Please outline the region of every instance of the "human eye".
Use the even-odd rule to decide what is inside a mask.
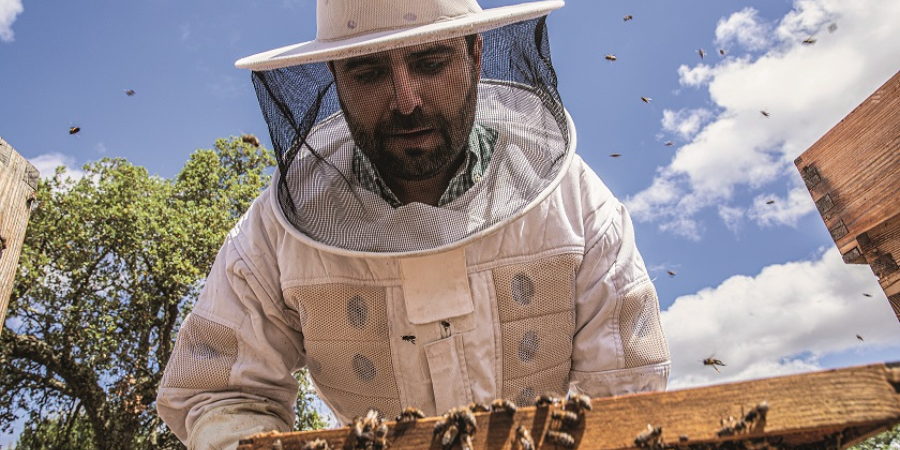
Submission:
[[[386,72],[383,68],[370,68],[368,69],[359,70],[353,72],[353,78],[357,83],[364,84],[370,84],[375,83],[382,79],[385,76]]]
[[[426,74],[436,74],[442,71],[447,65],[447,58],[425,58],[416,62],[415,68],[418,72]]]

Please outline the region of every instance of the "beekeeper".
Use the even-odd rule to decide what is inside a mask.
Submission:
[[[291,373],[307,366],[317,393],[343,424],[373,408],[390,418],[411,405],[433,416],[459,405],[505,398],[527,406],[540,394],[566,395],[569,389],[595,397],[665,389],[670,368],[668,347],[660,324],[657,294],[635,245],[632,223],[625,208],[576,153],[576,129],[558,94],[545,17],[564,2],[551,0],[483,10],[475,0],[317,0],[317,39],[240,59],[235,66],[249,69],[280,165],[271,186],[260,195],[225,240],[196,306],[182,325],[158,395],[158,411],[174,433],[192,449],[234,448],[240,438],[262,431],[291,429],[298,386]]]

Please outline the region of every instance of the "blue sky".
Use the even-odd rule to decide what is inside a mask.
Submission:
[[[702,385],[882,361],[900,361],[900,326],[869,267],[844,265],[791,161],[900,69],[900,3],[893,0],[681,0],[572,0],[549,17],[550,41],[563,100],[578,128],[578,151],[633,213],[639,247],[658,289],[673,360],[672,388]],[[237,58],[315,37],[315,16],[313,0],[235,1],[231,0],[47,2],[0,0],[0,136],[47,174],[60,163],[77,175],[79,166],[102,157],[123,157],[166,178],[175,175],[194,149],[211,147],[216,138],[253,132],[270,147],[248,72],[232,67]],[[712,354],[727,364],[719,374],[699,362]],[[518,3],[505,0],[480,0],[484,8]],[[69,126],[82,127],[78,136],[68,135]]]

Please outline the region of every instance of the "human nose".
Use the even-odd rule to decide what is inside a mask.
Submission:
[[[418,87],[413,77],[406,68],[400,68],[392,71],[392,81],[394,93],[391,108],[403,115],[408,115],[421,105],[421,99]]]

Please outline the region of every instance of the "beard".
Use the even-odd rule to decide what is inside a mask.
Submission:
[[[467,92],[462,107],[448,117],[441,113],[427,114],[418,106],[408,116],[393,110],[388,120],[380,121],[371,129],[367,129],[342,106],[344,115],[354,141],[363,153],[375,166],[381,175],[385,177],[410,181],[426,180],[434,177],[460,160],[466,148],[474,120],[477,103],[477,79],[474,79],[471,87]],[[433,148],[412,147],[390,148],[387,142],[389,135],[423,129],[433,130],[440,135],[439,144]]]

